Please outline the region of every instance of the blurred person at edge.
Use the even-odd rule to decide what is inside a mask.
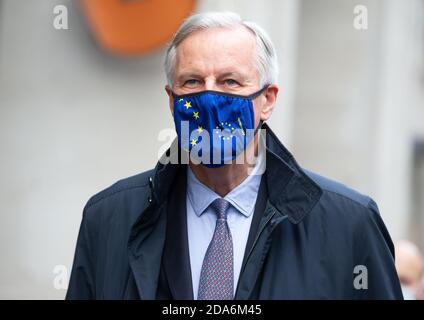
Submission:
[[[395,243],[395,258],[396,256],[395,265],[400,281],[403,294],[405,300],[424,299],[424,262],[423,257],[418,247],[412,242],[405,240],[400,240]]]
[[[208,300],[285,299],[403,299],[394,263],[394,247],[376,204],[371,198],[334,181],[302,168],[266,123],[272,113],[278,94],[278,64],[274,45],[264,30],[255,23],[242,20],[237,14],[225,12],[194,14],[183,23],[166,51],[165,68],[168,82],[165,87],[178,136],[163,158],[190,153],[190,161],[159,161],[155,168],[122,180],[91,198],[84,209],[67,296],[68,299],[193,299]],[[202,153],[201,162],[193,161],[193,152],[200,144]],[[187,123],[193,138],[187,141],[181,127]],[[216,140],[195,134],[211,134],[221,131]],[[157,105],[157,113],[166,111]],[[238,146],[240,154],[231,149]]]

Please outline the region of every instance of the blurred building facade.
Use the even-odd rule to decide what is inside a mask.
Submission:
[[[424,139],[424,68],[423,63],[424,45],[424,1],[360,1],[368,10],[368,30],[357,30],[352,27],[352,21],[348,19],[358,1],[310,1],[304,0],[299,17],[298,60],[293,140],[293,151],[305,166],[333,177],[375,198],[393,238],[411,237],[424,249],[422,216],[424,212],[421,202],[424,195],[422,187],[413,187],[415,180],[422,181],[419,177],[419,168],[413,163],[418,151],[417,144]]]
[[[2,204],[0,230],[0,298],[64,298],[65,290],[54,289],[54,267],[58,265],[71,266],[83,206],[90,196],[119,179],[151,168],[158,159],[158,151],[164,142],[157,139],[161,129],[174,127],[164,89],[165,77],[162,68],[164,50],[158,50],[141,58],[125,58],[109,55],[97,46],[75,1],[67,0],[0,0],[0,126],[1,168],[0,199]],[[424,60],[424,0],[368,0],[359,2],[368,8],[368,30],[358,30],[353,27],[354,9],[358,2],[350,0],[255,0],[199,0],[197,11],[236,11],[244,18],[258,22],[269,32],[278,49],[281,73],[279,101],[270,124],[303,166],[348,185],[371,196],[378,202],[381,213],[393,239],[410,238],[424,250]],[[54,5],[63,4],[68,8],[70,30],[57,30],[52,27]]]

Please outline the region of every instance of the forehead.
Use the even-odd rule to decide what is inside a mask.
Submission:
[[[256,42],[255,37],[252,32],[241,26],[234,28],[212,28],[204,30],[196,31],[183,40],[176,48],[176,61],[175,72],[192,71],[212,72],[221,71],[251,72],[255,68],[256,54]]]

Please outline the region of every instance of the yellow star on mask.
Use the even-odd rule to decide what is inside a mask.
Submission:
[[[197,142],[195,141],[197,140],[193,139],[191,141],[191,145],[194,146],[195,146]]]
[[[196,119],[200,118],[199,117],[199,112],[193,112],[193,117]]]
[[[184,105],[187,109],[191,107],[191,102],[189,101],[187,101]]]
[[[203,129],[202,126],[198,126],[198,130],[197,128],[198,133],[202,133]]]

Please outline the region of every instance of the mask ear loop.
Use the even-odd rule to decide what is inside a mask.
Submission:
[[[171,92],[173,99],[178,99],[178,96],[172,89]]]
[[[258,126],[255,128],[254,133],[253,140],[257,139],[259,140],[262,138],[257,134],[259,130],[262,126],[264,122],[263,120],[259,120]],[[253,94],[253,98],[251,99],[254,99],[262,94],[270,85],[271,84],[266,84],[264,87],[257,92]],[[258,151],[259,153],[259,150]]]
[[[271,84],[266,84],[265,86],[258,91],[254,93],[250,96],[248,97],[252,100],[256,98],[262,94],[269,86]],[[262,139],[257,134],[259,130],[262,126],[264,122],[263,120],[259,120],[258,126],[254,129],[254,131],[253,140],[258,139]]]
[[[268,84],[264,85],[261,89],[247,97],[253,100],[254,99],[261,95],[265,89],[266,90],[270,85],[271,84]]]
[[[269,84],[266,84],[265,86],[258,91],[249,96],[250,99],[252,100],[256,98],[262,94],[269,86]],[[258,139],[260,139],[261,138],[257,135],[258,131],[262,126],[264,122],[263,120],[259,120],[258,126],[254,129],[254,131],[253,140]]]
[[[265,84],[261,89],[249,96],[250,99],[252,100],[256,98],[262,94],[270,85],[271,84]],[[254,136],[256,136],[257,131],[261,128],[264,122],[263,120],[260,120],[258,125],[255,129],[254,132]]]

